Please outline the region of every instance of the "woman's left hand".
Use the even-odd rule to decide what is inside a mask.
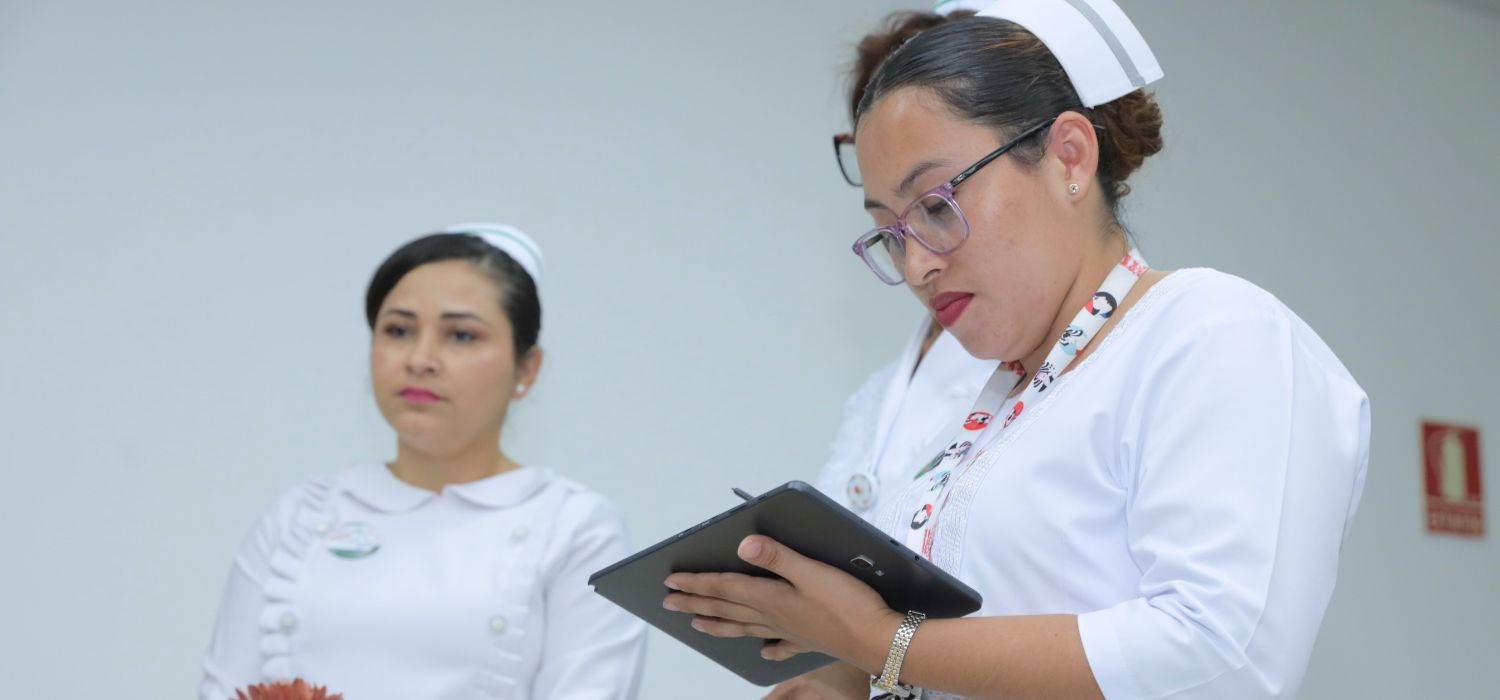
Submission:
[[[889,608],[873,589],[843,571],[801,555],[765,536],[753,535],[742,540],[737,553],[745,561],[779,576],[780,580],[734,573],[680,573],[667,577],[666,586],[676,591],[664,598],[665,609],[694,614],[693,628],[716,637],[755,637],[779,641],[765,646],[762,657],[779,662],[804,652],[820,652],[842,660],[871,673],[882,668],[889,643],[903,616]]]

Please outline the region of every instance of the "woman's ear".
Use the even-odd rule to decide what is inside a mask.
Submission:
[[[1097,130],[1092,122],[1078,112],[1068,111],[1059,116],[1049,129],[1048,156],[1056,165],[1057,179],[1056,188],[1071,200],[1080,201],[1088,194],[1095,182],[1100,150]]]
[[[543,363],[544,355],[543,349],[539,346],[534,346],[517,361],[516,374],[517,385],[513,399],[518,399],[530,392],[538,377]]]

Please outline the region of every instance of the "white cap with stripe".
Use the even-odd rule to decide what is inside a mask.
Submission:
[[[466,234],[477,237],[510,256],[530,275],[535,285],[540,288],[542,281],[543,257],[539,246],[527,235],[515,227],[503,224],[477,222],[455,225],[442,229],[442,233]]]

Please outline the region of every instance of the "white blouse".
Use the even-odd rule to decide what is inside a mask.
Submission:
[[[923,316],[900,357],[871,376],[845,403],[841,422],[828,460],[814,482],[818,489],[833,499],[868,518],[880,512],[882,505],[903,489],[921,467],[941,451],[952,430],[968,412],[998,362],[973,358],[946,330],[938,336],[919,365],[917,359],[929,328],[930,317]],[[874,494],[866,502],[853,502],[849,494],[850,481],[865,475]]]
[[[958,477],[937,527],[934,561],[977,589],[985,599],[978,616],[1075,613],[1088,663],[1109,700],[1280,698],[1296,696],[1335,583],[1340,548],[1362,491],[1368,458],[1370,414],[1366,395],[1318,335],[1272,295],[1238,278],[1209,270],[1182,270],[1159,281],[1077,367],[1057,380],[1048,393]],[[880,515],[881,527],[896,536],[910,525],[921,492],[911,487]]]
[[[315,478],[289,491],[265,514],[234,560],[205,667],[199,699],[221,700],[247,685],[300,677],[353,700],[593,699],[623,700],[635,697],[644,656],[645,624],[590,590],[587,576],[629,554],[623,522],[603,497],[544,468],[527,467],[433,493],[404,483],[379,463],[358,466],[330,478]]]

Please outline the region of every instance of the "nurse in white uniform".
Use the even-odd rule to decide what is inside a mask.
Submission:
[[[868,520],[874,517],[892,493],[898,493],[926,461],[943,450],[942,429],[970,408],[998,362],[974,358],[927,313],[923,313],[898,359],[875,372],[845,402],[839,428],[828,459],[814,482],[818,489]],[[931,12],[896,12],[888,16],[882,29],[862,37],[850,75],[849,110],[852,122],[869,78],[892,51],[921,32],[954,18],[974,15],[974,8],[959,0],[940,0]],[[767,700],[790,700],[819,697],[836,678],[837,669],[830,668],[809,673],[775,687]],[[861,186],[852,134],[844,133],[833,136],[835,151],[843,177],[853,187]]]
[[[220,700],[251,684],[302,678],[357,700],[585,699],[622,700],[635,697],[644,653],[645,625],[591,591],[587,577],[629,553],[623,522],[603,496],[542,466],[516,463],[500,448],[501,430],[509,405],[529,393],[540,370],[540,251],[532,240],[512,227],[475,223],[418,239],[395,251],[376,272],[366,295],[366,315],[372,331],[370,365],[377,405],[398,436],[397,457],[389,463],[364,464],[295,486],[267,511],[235,557],[208,654],[199,698]]]
[[[941,432],[971,406],[998,362],[974,358],[927,313],[923,313],[898,359],[872,375],[845,403],[841,421],[829,458],[814,482],[820,490],[866,518],[872,518],[891,493],[901,490],[922,464],[943,449]],[[882,30],[866,35],[857,45],[857,56],[850,75],[849,111],[852,121],[869,79],[891,51],[917,34],[952,18],[972,15],[974,8],[963,0],[941,0],[931,13],[907,12],[891,14]],[[851,134],[834,136],[836,155],[845,180],[857,188],[860,183]]]
[[[1120,8],[1109,0],[1002,0],[976,16],[926,30],[893,54],[876,74],[859,109],[856,137],[867,208],[878,227],[858,237],[854,249],[884,283],[906,284],[972,355],[1003,361],[966,417],[948,428],[947,449],[884,507],[878,520],[889,533],[980,591],[985,605],[969,619],[927,621],[921,611],[893,610],[860,581],[757,535],[741,542],[740,557],[778,575],[673,574],[663,605],[687,613],[706,635],[763,637],[771,660],[813,650],[839,659],[846,679],[839,696],[1030,698],[1279,698],[1296,696],[1335,583],[1338,555],[1362,490],[1368,457],[1369,404],[1363,391],[1317,334],[1271,294],[1241,279],[1208,269],[1152,271],[1116,214],[1129,174],[1161,147],[1159,108],[1142,88],[1163,75],[1150,49]]]

